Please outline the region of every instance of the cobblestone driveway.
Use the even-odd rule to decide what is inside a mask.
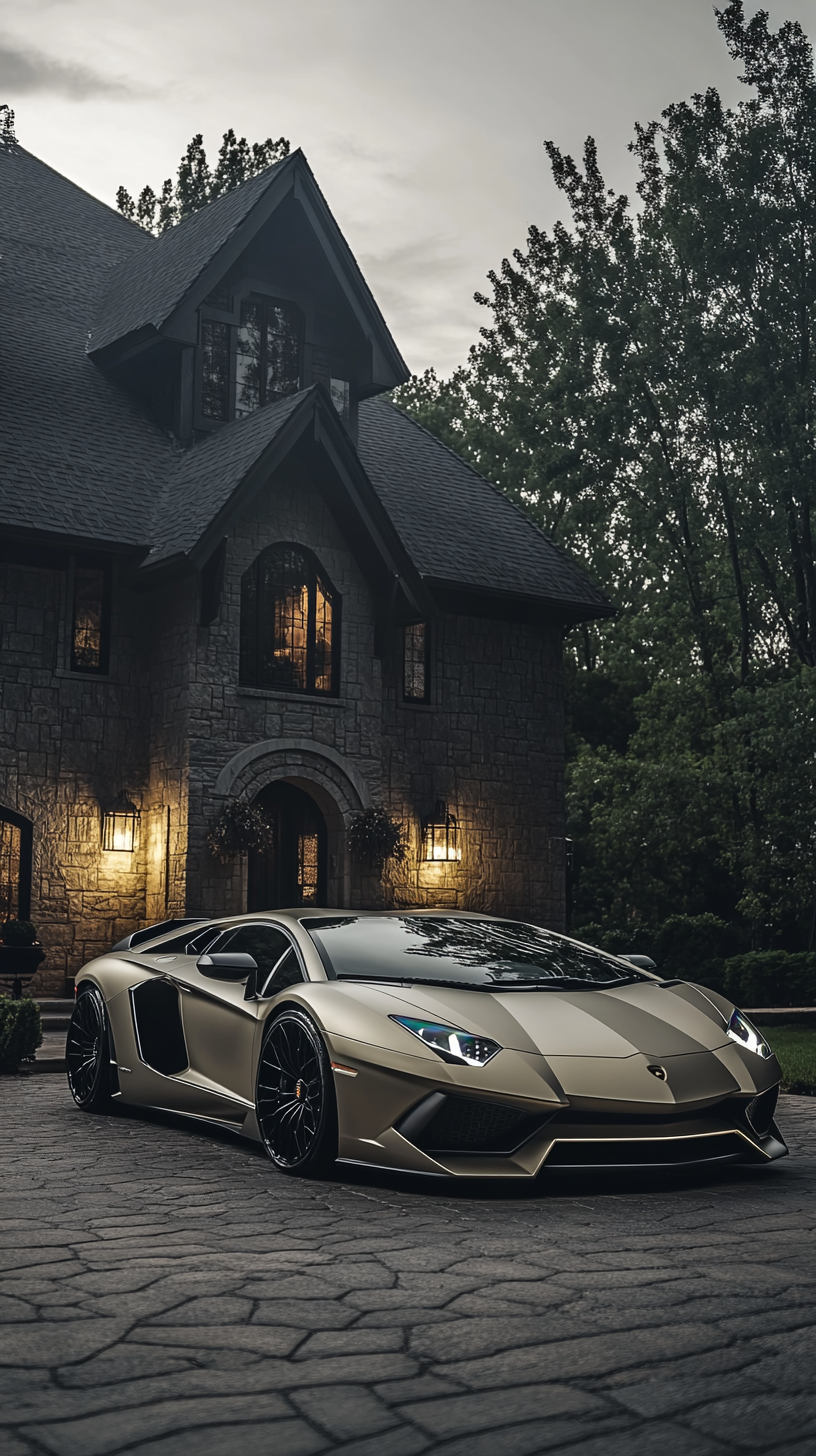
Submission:
[[[366,1175],[325,1183],[287,1180],[250,1146],[170,1119],[82,1115],[57,1075],[0,1081],[4,1149],[0,1369],[6,1456],[35,1452],[80,1456],[126,1451],[151,1456],[304,1456],[323,1451],[398,1456],[433,1450],[452,1456],[507,1456],[567,1450],[579,1456],[683,1456],[764,1451],[810,1456],[816,1452],[816,1246],[816,1100],[784,1098],[779,1117],[795,1156],[772,1168],[669,1183],[565,1184],[528,1190],[455,1190]]]

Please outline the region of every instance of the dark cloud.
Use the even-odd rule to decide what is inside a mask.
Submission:
[[[57,60],[33,48],[0,38],[0,99],[13,104],[18,97],[35,93],[59,95],[78,102],[105,96],[129,96],[133,89],[120,79],[106,76],[80,64]]]

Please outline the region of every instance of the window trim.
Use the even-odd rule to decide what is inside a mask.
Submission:
[[[431,705],[431,622],[426,619],[419,619],[409,622],[403,623],[402,632],[402,703],[415,706],[420,705]],[[407,636],[409,629],[421,625],[424,629],[424,696],[409,694],[408,690],[406,670],[407,664]]]
[[[68,672],[73,676],[89,676],[93,678],[103,678],[109,676],[110,664],[112,598],[112,565],[110,561],[90,554],[82,554],[71,557],[70,592],[68,604]],[[77,570],[97,570],[103,575],[103,584],[100,631],[99,667],[92,667],[77,664],[75,654],[76,602]]]
[[[341,635],[342,627],[342,597],[313,551],[299,542],[281,541],[271,543],[260,551],[241,577],[241,606],[240,610],[238,688],[279,693],[287,697],[316,699],[320,701],[335,700],[340,696]],[[260,594],[257,588],[257,576],[260,564],[271,552],[284,552],[288,550],[295,552],[305,558],[310,570],[306,655],[306,682],[303,688],[259,682],[260,632]],[[319,579],[331,603],[332,613],[331,683],[328,691],[315,688],[316,604],[316,587]],[[244,675],[244,660],[241,648],[244,634],[243,610],[243,578],[251,571],[256,574],[256,619],[253,625],[252,657],[253,661],[253,680],[249,681]]]
[[[0,821],[10,824],[20,831],[20,846],[17,888],[17,920],[30,920],[33,870],[33,821],[0,803]]]
[[[205,300],[199,306],[194,390],[195,398],[194,412],[196,429],[207,431],[219,429],[249,415],[238,416],[236,412],[237,366],[237,333],[240,325],[242,307],[245,301],[257,301],[264,305],[264,319],[266,304],[278,304],[297,310],[299,317],[298,362],[298,386],[294,393],[303,388],[308,328],[308,314],[302,298],[280,288],[274,293],[266,291],[269,285],[261,280],[244,279],[241,287],[227,290],[232,306],[228,312]],[[217,419],[203,414],[204,379],[203,375],[204,353],[203,336],[205,323],[216,323],[228,326],[228,359],[227,410],[225,419]],[[275,395],[272,399],[285,399],[287,395]]]

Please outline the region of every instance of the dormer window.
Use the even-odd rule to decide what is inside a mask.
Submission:
[[[241,300],[238,324],[206,317],[201,324],[201,371],[200,412],[204,420],[221,422],[244,417],[269,402],[296,392],[301,385],[302,315],[296,305],[279,299],[250,295]],[[218,307],[212,295],[207,305]]]
[[[280,300],[251,297],[241,303],[241,321],[237,331],[236,359],[235,418],[245,416],[274,399],[296,392],[300,384],[301,331],[299,309]]]

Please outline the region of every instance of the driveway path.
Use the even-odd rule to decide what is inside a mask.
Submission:
[[[574,1182],[523,1190],[452,1189],[361,1173],[332,1182],[299,1182],[278,1174],[253,1146],[166,1117],[85,1116],[74,1108],[61,1075],[1,1080],[3,1158],[0,1309],[0,1407],[8,1428],[3,1455],[99,1456],[125,1451],[143,1456],[308,1456],[319,1452],[403,1456],[434,1450],[448,1456],[506,1456],[567,1451],[577,1456],[694,1456],[739,1452],[816,1453],[816,1099],[783,1098],[779,1118],[795,1156],[768,1169],[731,1171],[690,1181]]]

